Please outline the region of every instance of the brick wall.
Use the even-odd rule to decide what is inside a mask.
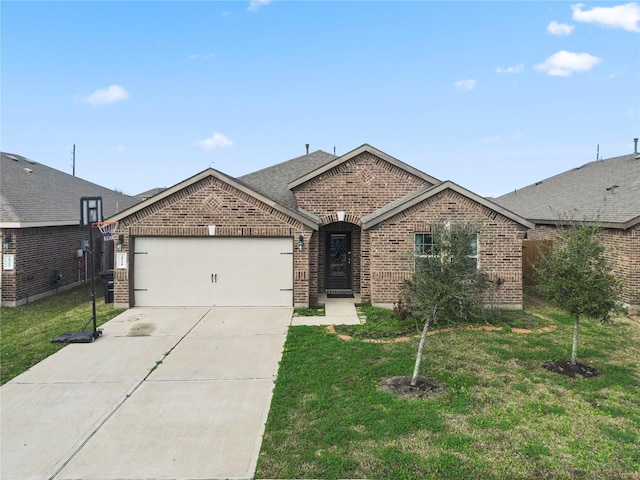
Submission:
[[[15,306],[45,295],[55,293],[55,286],[51,282],[52,271],[57,269],[62,276],[58,288],[65,288],[84,280],[84,269],[76,257],[76,251],[81,248],[83,241],[89,239],[88,229],[81,229],[76,225],[15,229],[5,229],[2,233],[2,238],[8,235],[13,239],[7,247],[3,247],[3,254],[13,254],[15,259],[15,268],[11,270],[2,270],[2,305]],[[97,275],[102,269],[102,251],[105,247],[99,231],[94,231],[95,257],[96,261],[95,272]]]
[[[363,261],[362,242],[366,232],[361,231],[361,218],[391,202],[427,185],[425,181],[369,153],[365,152],[319,176],[295,188],[294,192],[299,207],[321,217],[321,228],[317,239],[318,245],[312,260],[317,271],[317,292],[325,292],[325,274],[326,232],[351,231],[352,271],[352,289],[355,293],[368,295],[363,278],[366,270]],[[337,216],[338,211],[345,212],[344,221],[340,221]]]
[[[352,231],[353,271],[353,289],[365,301],[389,305],[397,301],[402,283],[413,274],[413,233],[428,231],[431,224],[444,216],[451,221],[476,222],[480,227],[479,266],[487,271],[492,280],[500,280],[500,287],[486,300],[499,305],[522,306],[521,242],[525,231],[512,221],[454,192],[447,191],[389,219],[367,231],[361,229],[361,218],[397,199],[428,185],[425,181],[369,153],[364,153],[295,188],[294,192],[300,207],[319,216],[322,224],[318,240],[318,291],[324,291],[325,231]],[[345,221],[339,223],[336,212],[345,211]]]
[[[486,299],[487,303],[505,306],[518,307],[522,306],[522,296],[521,243],[524,236],[524,227],[519,226],[509,219],[451,190],[446,190],[369,229],[367,242],[363,239],[363,265],[369,264],[369,273],[371,277],[370,299],[374,303],[387,304],[396,302],[404,280],[410,278],[414,269],[413,248],[414,250],[414,233],[428,233],[433,225],[445,220],[455,223],[470,223],[478,228],[478,267],[484,270],[497,287]]]
[[[299,235],[303,235],[305,247],[302,252],[294,251],[294,303],[306,306],[309,302],[309,290],[310,274],[309,252],[314,246],[313,231],[298,221],[270,206],[214,177],[207,177],[123,219],[118,228],[118,233],[124,234],[124,242],[121,252],[129,252],[129,263],[132,256],[129,250],[131,236],[209,236],[209,225],[216,225],[216,236],[291,237],[297,245]],[[115,283],[114,300],[116,305],[130,306],[130,299],[132,279],[130,269],[117,269],[115,273]]]
[[[355,218],[361,218],[391,202],[427,185],[425,181],[369,153],[363,153],[350,160],[295,188],[294,193],[297,201],[298,207],[322,217],[338,211],[343,211]]]
[[[625,230],[617,229],[602,229],[601,238],[607,249],[607,256],[613,265],[613,271],[623,282],[622,301],[631,306],[640,307],[640,297],[638,293],[640,289],[640,223]],[[540,225],[529,231],[527,237],[532,240],[552,240],[558,235],[558,229],[554,226]]]

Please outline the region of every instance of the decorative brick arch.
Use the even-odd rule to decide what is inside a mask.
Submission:
[[[337,212],[327,215],[322,216],[321,219],[320,226],[325,226],[334,223],[340,222]],[[357,226],[362,227],[362,223],[361,218],[357,216],[349,213],[345,213],[344,218],[342,222],[353,224]]]

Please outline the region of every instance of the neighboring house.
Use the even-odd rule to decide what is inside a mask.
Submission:
[[[495,202],[535,223],[535,228],[528,233],[527,238],[531,240],[552,240],[557,232],[557,225],[586,221],[598,223],[602,228],[602,238],[609,250],[615,273],[624,281],[623,301],[632,306],[640,305],[640,155],[634,154],[594,161],[494,199]]]
[[[83,257],[79,257],[79,250],[83,250],[88,239],[88,229],[80,229],[80,197],[85,196],[102,196],[104,215],[109,216],[135,204],[137,200],[17,155],[1,152],[0,189],[0,236],[2,243],[1,301],[3,306],[16,306],[55,292],[59,288],[66,288],[86,279],[87,271]],[[94,237],[96,241],[96,253],[101,253],[104,248],[100,232],[96,229]],[[109,267],[100,263],[102,255],[97,255],[97,269]],[[112,254],[106,257],[110,262]]]
[[[390,306],[397,301],[403,282],[412,276],[416,251],[427,252],[433,225],[441,221],[472,223],[477,229],[477,241],[469,251],[494,282],[495,290],[487,302],[517,308],[522,306],[521,244],[525,233],[533,224],[500,206],[449,181],[442,182],[366,144],[342,156],[317,151],[238,178],[233,178],[213,169],[208,169],[110,218],[120,222],[117,234],[123,241],[116,251],[115,302],[117,306],[267,306],[304,306],[317,304],[322,295],[357,295],[365,302]]]

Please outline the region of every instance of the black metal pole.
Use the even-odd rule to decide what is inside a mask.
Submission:
[[[89,233],[90,251],[89,249],[90,263],[91,288],[92,304],[92,314],[93,336],[94,339],[97,338],[96,302],[95,293],[95,276],[94,269],[95,267],[93,233],[93,227],[94,226],[90,225]]]

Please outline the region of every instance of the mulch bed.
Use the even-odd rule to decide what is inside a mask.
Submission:
[[[381,381],[379,385],[381,389],[402,398],[421,399],[435,396],[442,393],[442,389],[436,385],[428,382],[426,378],[419,376],[415,387],[411,385],[411,377],[407,376],[394,376]]]
[[[594,368],[578,362],[573,366],[570,361],[562,360],[548,362],[542,365],[542,367],[552,372],[564,375],[573,378],[579,377],[580,378],[591,378],[598,375],[598,371]]]

